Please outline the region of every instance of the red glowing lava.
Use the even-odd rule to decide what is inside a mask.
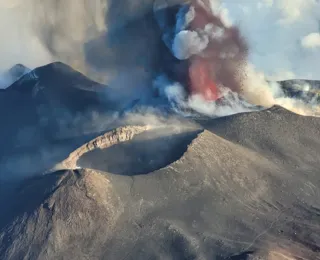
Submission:
[[[209,101],[215,101],[220,97],[219,88],[220,85],[230,88],[232,91],[241,92],[240,81],[238,74],[239,70],[243,64],[243,61],[246,60],[248,47],[240,34],[238,28],[231,26],[226,26],[220,16],[216,15],[212,13],[207,0],[194,0],[191,5],[194,9],[195,13],[195,17],[187,29],[193,31],[203,31],[206,25],[211,25],[219,29],[221,34],[218,38],[211,37],[205,50],[189,58],[189,90],[191,94],[199,94]],[[202,5],[198,3],[202,1]]]
[[[197,59],[193,59],[190,65],[189,70],[190,84],[190,88],[191,94],[200,94],[205,99],[208,101],[214,101],[218,99],[218,90],[217,86],[210,76],[210,64],[209,62],[199,58]]]

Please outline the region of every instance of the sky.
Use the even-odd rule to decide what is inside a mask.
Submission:
[[[273,79],[303,78],[308,79],[320,79],[320,69],[319,65],[320,55],[320,1],[316,0],[222,0],[217,4],[218,1],[212,1],[213,5],[218,10],[224,14],[226,20],[235,25],[239,26],[241,32],[249,44],[250,50],[249,60],[257,69],[265,74],[268,78]]]

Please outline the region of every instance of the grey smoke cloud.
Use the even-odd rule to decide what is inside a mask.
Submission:
[[[0,30],[4,38],[0,46],[1,55],[0,72],[4,72],[16,63],[22,63],[28,67],[33,68],[57,60],[63,61],[94,79],[109,83],[115,88],[130,89],[129,93],[134,93],[135,87],[143,85],[144,89],[149,88],[162,54],[159,50],[161,43],[161,36],[152,14],[153,10],[165,6],[171,6],[184,1],[141,0],[137,1],[121,0],[98,0],[84,1],[72,0],[68,1],[58,0],[1,0],[0,5],[0,16],[3,22],[0,23]],[[314,21],[319,18],[318,3],[306,0],[303,6],[301,1],[295,0],[285,8],[283,0],[278,0],[272,5],[264,1],[259,1],[260,9],[249,2],[243,1],[238,9],[236,2],[230,0],[209,1],[213,11],[220,14],[227,27],[231,24],[239,24],[240,31],[244,34],[249,42],[250,48],[249,62],[257,62],[259,68],[268,66],[279,71],[285,70],[286,64],[297,64],[295,60],[297,51],[293,51],[288,54],[289,50],[295,50],[289,35],[294,35],[293,26],[287,28],[290,23],[299,25],[295,32],[303,37],[297,41],[300,48],[313,45],[311,49],[304,48],[302,54],[297,55],[303,58],[302,65],[293,67],[302,72],[298,75],[307,75],[310,68],[307,63],[307,58],[311,60],[313,75],[317,67],[315,61],[318,56],[318,32]],[[264,78],[250,76],[242,83],[248,86],[244,91],[249,101],[265,105],[276,104],[272,89]],[[175,51],[181,52],[182,58],[186,58],[185,52],[178,45],[187,43],[184,30],[193,18],[193,10],[181,10],[177,25],[173,30],[183,32],[176,40]],[[277,48],[281,49],[278,40],[291,47],[286,51],[282,52],[281,67],[273,65],[270,61],[261,66],[261,59],[257,60],[259,52],[266,50],[269,54],[262,59],[272,58],[281,51],[274,52],[265,39],[273,39],[277,41]],[[197,52],[196,48],[203,49],[207,41],[206,35],[191,33],[193,45],[192,52]],[[9,84],[11,79],[3,76],[0,79],[0,88]],[[221,60],[233,54],[229,52],[220,52]],[[205,30],[205,34],[213,34],[213,27],[209,25]],[[282,97],[282,104],[288,104],[288,100]],[[259,74],[248,68],[250,75]],[[215,32],[216,37],[222,34],[220,30]],[[267,31],[265,24],[269,24],[271,30]],[[282,56],[291,54],[290,59]],[[300,15],[308,19],[298,19]],[[296,100],[290,107],[296,106]],[[254,46],[251,42],[258,42]],[[261,18],[265,19],[262,25]]]
[[[56,0],[31,0],[27,1],[19,0],[12,1],[2,0],[0,4],[0,16],[3,22],[0,23],[0,30],[6,39],[0,46],[1,55],[0,70],[3,72],[15,64],[22,63],[27,67],[34,68],[58,60],[66,63],[89,76],[102,81],[113,76],[114,72],[110,67],[120,67],[133,65],[133,62],[141,60],[145,55],[144,65],[151,60],[150,54],[154,49],[153,39],[155,28],[145,15],[152,12],[153,0],[140,0],[136,1],[120,0],[100,0],[84,1],[72,0],[68,1]],[[125,55],[127,59],[124,61]]]

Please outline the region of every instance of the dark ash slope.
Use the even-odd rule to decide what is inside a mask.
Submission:
[[[129,126],[115,129],[110,114],[118,109],[104,94],[104,86],[91,81],[63,64],[57,63],[42,67],[22,76],[9,88],[0,92],[1,133],[0,146],[0,259],[160,259],[277,260],[320,259],[320,178],[318,165],[320,160],[320,118],[302,117],[278,107],[263,111],[235,115],[214,120],[198,121],[196,127],[191,120],[172,120],[171,124],[147,126]],[[51,169],[60,170],[39,177],[32,177]],[[101,112],[104,116],[94,120],[88,115]],[[94,127],[97,122],[104,123],[99,129]],[[87,124],[96,131],[85,131]]]
[[[10,86],[0,92],[0,111],[1,125],[0,148],[0,179],[2,180],[20,173],[28,169],[25,175],[46,169],[48,163],[54,164],[57,160],[62,159],[79,146],[108,129],[107,123],[113,120],[110,115],[117,111],[116,105],[108,97],[107,87],[93,81],[66,65],[58,62],[43,66],[24,74]],[[12,70],[24,69],[17,65]],[[21,163],[25,166],[20,167]]]
[[[131,259],[234,259],[238,260],[253,259],[279,260],[320,259],[320,215],[319,172],[317,166],[320,158],[318,140],[320,119],[299,116],[276,107],[269,110],[253,113],[243,114],[207,122],[205,130],[196,137],[178,160],[146,175],[125,176],[92,170],[65,171],[28,181],[15,196],[15,205],[3,224],[0,256],[4,259]],[[95,164],[103,163],[113,165],[117,155],[96,153]],[[145,141],[145,147],[153,143]]]

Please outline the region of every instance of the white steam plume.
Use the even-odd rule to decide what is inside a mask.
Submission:
[[[183,60],[190,58],[192,55],[197,54],[203,51],[207,46],[209,42],[209,40],[208,36],[204,34],[202,35],[195,31],[184,30],[177,33],[174,39],[172,50],[176,58]]]
[[[286,96],[280,86],[277,82],[268,82],[265,77],[264,73],[258,73],[252,65],[247,65],[245,69],[246,73],[243,83],[243,94],[246,99],[247,100],[252,103],[266,107],[269,107],[275,105],[279,105],[291,111],[301,115],[320,116],[320,107],[315,99],[308,102],[299,99]],[[302,82],[298,89],[307,90],[311,88],[305,82],[303,87]]]

